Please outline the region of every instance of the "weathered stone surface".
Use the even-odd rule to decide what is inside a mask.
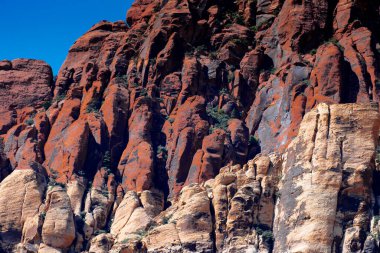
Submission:
[[[4,134],[12,125],[16,123],[18,117],[21,110],[27,107],[42,108],[45,102],[50,101],[53,81],[53,74],[49,65],[42,61],[26,59],[17,59],[12,61],[1,61],[0,64],[0,128],[0,134]]]
[[[320,104],[317,108],[305,116],[301,126],[299,135],[290,145],[285,155],[282,171],[283,178],[279,188],[281,195],[279,202],[276,208],[276,216],[274,225],[275,245],[275,252],[311,252],[315,251],[326,252],[331,252],[332,247],[336,247],[339,252],[352,252],[353,247],[359,249],[363,248],[365,238],[359,235],[366,230],[370,220],[369,206],[371,205],[372,191],[372,174],[375,169],[373,159],[379,131],[380,120],[377,106],[363,105],[332,105]]]
[[[379,101],[379,34],[380,18],[378,1],[252,0],[229,1],[191,0],[135,0],[127,14],[126,22],[100,22],[79,38],[71,48],[54,84],[50,67],[41,61],[23,59],[0,62],[0,191],[3,205],[0,209],[1,245],[6,251],[27,252],[301,252],[377,252],[379,243],[379,181],[377,149],[377,112],[369,106]],[[50,185],[45,194],[46,181]]]
[[[63,188],[59,186],[48,189],[44,212],[47,213],[46,214],[42,229],[42,240],[45,245],[58,249],[68,249],[74,241],[75,237],[75,226],[69,197]]]
[[[22,169],[14,171],[0,183],[0,209],[0,218],[1,248],[5,250],[11,251],[12,246],[20,242],[24,225],[28,221],[38,214],[39,209],[43,202],[44,191],[46,186],[46,183],[42,173],[39,171],[35,171],[31,169],[20,170]]]

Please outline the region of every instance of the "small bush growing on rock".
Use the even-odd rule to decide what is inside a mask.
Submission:
[[[28,118],[30,119],[25,120],[25,124],[30,125],[28,126],[32,126],[34,124],[34,120],[32,118]]]
[[[173,215],[168,215],[170,216],[166,216],[162,217],[162,224],[168,224],[170,219],[171,219]]]
[[[251,135],[249,137],[249,146],[257,145],[259,142],[257,138],[255,136]]]
[[[309,52],[311,55],[315,55],[317,51],[317,49],[313,49]]]
[[[241,117],[241,113],[235,108],[234,108],[231,113],[231,118],[240,119]]]
[[[228,122],[231,117],[222,110],[218,109],[217,107],[213,107],[209,105],[206,109],[207,114],[211,119],[213,124],[213,128],[209,128],[212,129],[219,128],[225,130],[227,133]]]
[[[48,100],[50,101],[46,101],[42,104],[44,105],[42,105],[45,110],[48,110],[52,104],[52,101]]]
[[[148,93],[146,89],[144,88],[142,88],[139,94],[140,97],[147,97],[148,95]]]
[[[209,54],[210,59],[212,60],[216,60],[218,56],[218,55],[217,51],[210,51]]]
[[[60,102],[66,98],[66,93],[61,93],[63,94],[58,94],[53,100],[53,102]]]
[[[235,11],[227,11],[224,16],[223,18],[228,20],[228,23],[226,24],[231,25],[232,23],[236,23],[240,25],[244,25],[244,19],[242,15],[239,12]]]
[[[252,26],[249,28],[252,32],[256,33],[258,30],[257,26]]]
[[[108,198],[109,194],[108,189],[104,188],[103,187],[100,191],[100,192],[103,196]]]
[[[373,215],[374,223],[376,226],[380,220],[380,216],[379,215],[375,215],[374,217]]]
[[[88,105],[86,109],[86,112],[89,113],[98,113],[101,105],[99,102],[100,101],[91,101]]]
[[[94,235],[98,235],[107,233],[107,231],[103,230],[98,230],[94,232]]]
[[[63,183],[57,182],[56,180],[58,176],[58,172],[51,168],[49,168],[50,173],[48,185],[50,187],[59,186],[64,189],[65,189],[66,185]]]
[[[102,164],[102,166],[108,169],[112,168],[111,167],[111,155],[110,151],[106,151],[103,157]]]
[[[131,240],[129,239],[123,239],[121,242],[121,244],[126,244]]]
[[[265,243],[271,247],[273,246],[274,239],[272,231],[268,230],[264,231],[262,234],[262,238]]]
[[[229,94],[228,90],[226,88],[223,88],[219,91],[219,95],[225,95]]]
[[[46,213],[47,212],[41,212],[39,215],[39,219],[43,221],[44,219],[45,221]]]
[[[236,45],[243,46],[243,47],[247,47],[249,44],[248,40],[244,38],[237,38],[233,39],[230,41]]]
[[[142,228],[142,229],[137,230],[135,233],[136,234],[140,236],[141,237],[145,237],[148,233],[148,231]]]
[[[158,158],[159,156],[163,158],[165,160],[167,160],[167,148],[165,146],[159,145],[157,148],[157,154]]]

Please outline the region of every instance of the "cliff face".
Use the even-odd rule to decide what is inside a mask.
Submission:
[[[209,0],[136,0],[128,12],[126,22],[101,22],[95,25],[72,46],[57,78],[53,80],[50,66],[40,61],[23,59],[0,62],[0,248],[6,252],[328,252],[378,252],[380,227],[379,219],[380,176],[376,159],[380,122],[379,108],[380,82],[380,2],[368,0],[281,0],[241,0],[237,1]]]

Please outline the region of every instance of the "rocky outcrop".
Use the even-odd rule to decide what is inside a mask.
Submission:
[[[136,0],[127,13],[126,22],[99,22],[74,43],[54,82],[50,67],[41,61],[23,59],[0,62],[0,203],[0,233],[1,250],[26,252],[377,252],[379,244],[379,176],[377,163],[379,75],[379,5],[378,1],[250,0],[229,1],[201,0],[178,1]]]
[[[374,196],[372,187],[375,168],[374,159],[380,124],[380,120],[377,106],[353,105],[332,105],[320,104],[317,109],[307,114],[302,122],[299,135],[289,146],[284,156],[284,164],[282,170],[282,179],[279,188],[281,195],[276,210],[276,219],[274,224],[275,246],[275,252],[329,252],[333,249],[339,252],[351,252],[355,251],[364,252],[364,246],[372,214],[370,210]],[[373,236],[369,235],[369,240]]]
[[[19,122],[21,117],[25,117],[33,108],[43,108],[50,101],[52,94],[53,77],[51,67],[46,63],[42,61],[26,59],[17,59],[12,61],[0,60],[0,135],[4,134],[14,125]]]

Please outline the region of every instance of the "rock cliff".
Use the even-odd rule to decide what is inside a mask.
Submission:
[[[124,21],[112,22],[103,21],[95,25],[72,45],[56,79],[47,63],[38,60],[22,59],[0,61],[0,249],[4,252],[117,252],[121,253],[140,252],[339,252],[350,253],[379,252],[380,234],[380,175],[378,162],[380,73],[380,2],[369,0],[185,0],[135,0]]]

